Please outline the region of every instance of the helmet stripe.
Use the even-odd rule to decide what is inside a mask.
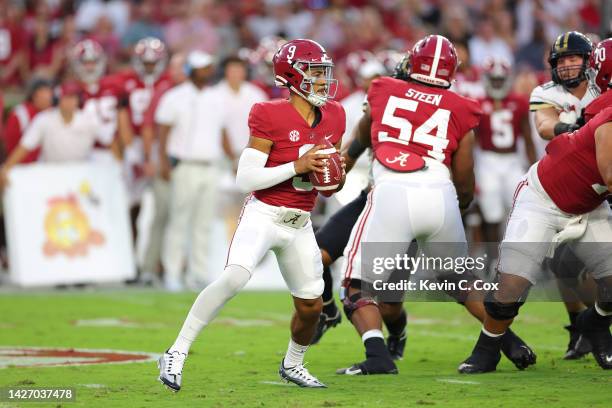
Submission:
[[[440,58],[441,51],[442,45],[442,38],[440,35],[436,35],[437,40],[436,45],[434,57],[430,73],[430,77],[436,77],[436,74]]]

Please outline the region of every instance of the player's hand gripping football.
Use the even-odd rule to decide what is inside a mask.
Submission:
[[[326,161],[331,156],[328,154],[316,154],[317,151],[325,149],[327,147],[324,145],[316,145],[299,158],[294,163],[296,174],[305,174],[314,171],[322,173],[326,165]]]

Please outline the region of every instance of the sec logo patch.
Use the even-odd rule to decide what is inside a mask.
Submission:
[[[295,130],[292,130],[289,134],[289,140],[293,142],[295,142],[299,141],[300,137],[300,135],[299,131]]]

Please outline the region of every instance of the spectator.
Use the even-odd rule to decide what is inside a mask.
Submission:
[[[506,42],[496,35],[492,20],[488,17],[483,17],[478,24],[478,31],[477,35],[471,38],[468,43],[470,55],[471,55],[471,63],[476,66],[482,66],[488,57],[497,56],[513,63],[514,60],[512,51],[510,47]]]
[[[79,109],[80,89],[79,85],[73,82],[66,82],[61,86],[58,106],[41,113],[36,116],[16,147],[10,155],[0,170],[0,188],[6,186],[9,172],[13,166],[21,162],[29,153],[37,148],[41,149],[40,156],[41,160],[47,162],[60,162],[83,161],[87,160],[92,152],[95,142],[100,140],[98,133],[100,123],[96,115],[91,112]]]
[[[26,53],[27,51],[26,46],[27,34],[23,26],[24,9],[15,2],[10,2],[4,1],[0,3],[0,84],[9,85],[15,85],[25,78],[27,68]]]
[[[165,29],[166,42],[172,53],[181,52],[186,54],[192,51],[197,50],[212,54],[216,53],[219,46],[219,38],[214,26],[205,16],[208,9],[207,2],[203,2],[199,0],[187,1],[177,6],[177,12],[176,17],[170,20]]]
[[[76,26],[79,31],[86,32],[92,32],[100,17],[104,16],[110,19],[114,28],[116,35],[120,38],[124,35],[129,24],[129,18],[130,12],[129,7],[129,2],[122,0],[85,0],[79,5],[76,16]]]
[[[31,122],[38,113],[52,106],[52,86],[50,82],[46,80],[36,79],[30,83],[26,100],[22,103],[14,107],[8,117],[3,133],[4,143],[6,154],[11,154],[14,149],[18,146],[23,135],[28,128]],[[29,163],[34,162],[38,159],[39,149],[34,149],[27,154],[19,163]]]
[[[153,20],[154,4],[152,0],[140,0],[140,2],[133,6],[132,13],[133,18],[121,40],[121,45],[126,56],[130,55],[134,45],[140,40],[147,37],[155,37],[163,41],[164,37],[161,25]]]
[[[540,71],[546,69],[547,67],[544,62],[544,56],[546,55],[549,46],[548,41],[545,35],[544,27],[539,23],[535,23],[534,30],[531,41],[520,48],[517,53],[516,58],[516,62],[518,66],[526,66],[533,70]]]
[[[114,29],[112,21],[108,16],[102,14],[99,18],[91,33],[88,37],[92,39],[101,45],[106,55],[109,66],[114,66],[114,62],[118,57],[121,50],[121,43],[119,38]]]
[[[226,122],[223,106],[219,102],[219,91],[210,85],[214,73],[213,56],[199,51],[195,51],[188,55],[189,80],[164,94],[161,99],[155,115],[155,120],[159,124],[160,148],[160,171],[163,178],[170,181],[170,209],[162,253],[162,262],[165,270],[164,283],[167,290],[176,291],[184,289],[181,277],[185,252],[188,241],[190,246],[187,278],[197,285],[211,280],[208,276],[208,250],[211,225],[216,208],[218,176],[218,170],[223,154],[224,127]]]
[[[45,78],[49,80],[56,79],[63,65],[64,53],[60,43],[51,35],[51,23],[47,16],[39,15],[34,18],[33,22],[32,35],[28,42],[28,69],[32,76]]]

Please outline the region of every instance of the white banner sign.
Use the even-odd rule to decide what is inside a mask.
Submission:
[[[9,185],[4,194],[4,210],[10,265],[10,278],[13,283],[23,286],[33,286],[78,283],[123,281],[135,277],[135,270],[126,190],[122,179],[120,165],[113,163],[85,163],[81,164],[38,164],[16,167],[9,175]]]

